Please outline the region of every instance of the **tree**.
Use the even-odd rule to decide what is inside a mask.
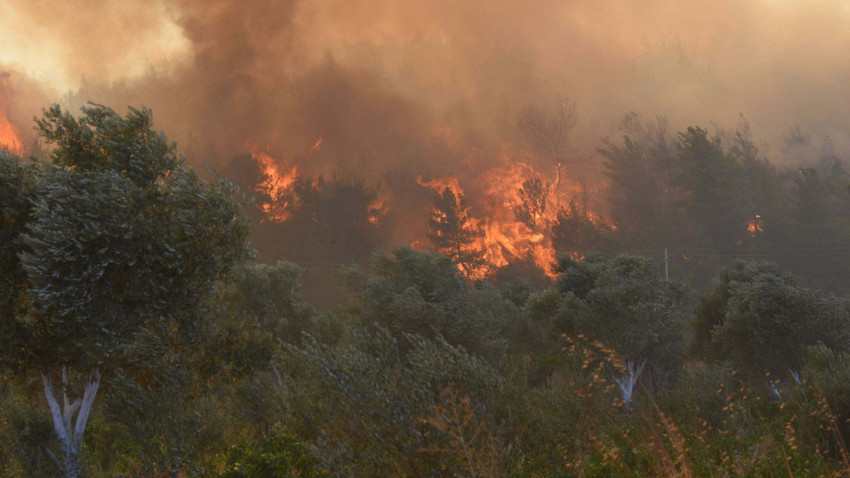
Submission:
[[[746,183],[741,165],[735,158],[722,151],[720,137],[708,137],[707,131],[698,127],[690,127],[684,132],[680,132],[677,145],[677,153],[679,168],[676,182],[687,194],[680,202],[694,226],[691,239],[697,243],[703,242],[708,246],[714,248],[730,247],[741,243],[748,235],[747,227],[752,214],[752,207],[748,204],[744,192]]]
[[[835,351],[846,351],[850,345],[850,308],[845,300],[814,290],[802,287],[796,278],[782,271],[775,264],[738,261],[722,270],[716,285],[702,297],[697,308],[692,350],[698,357],[719,360],[732,360],[734,364],[755,377],[759,377],[766,371],[778,376],[789,372],[798,373],[805,361],[807,347],[821,344]]]
[[[534,106],[527,106],[521,113],[518,120],[519,128],[529,142],[536,153],[543,158],[547,167],[555,166],[556,176],[553,186],[556,207],[560,207],[560,188],[562,176],[562,169],[565,162],[564,151],[568,141],[569,134],[576,125],[575,103],[566,98],[559,98],[550,112]]]
[[[686,228],[677,206],[681,193],[672,180],[675,174],[675,152],[673,143],[667,131],[667,120],[659,117],[655,121],[644,124],[634,112],[625,117],[622,123],[623,135],[622,145],[606,139],[599,151],[604,158],[605,173],[610,181],[608,200],[611,211],[610,216],[616,228],[616,233],[628,245],[638,248],[651,248],[664,247],[681,235]]]
[[[288,424],[301,440],[307,442],[322,467],[334,476],[501,476],[513,470],[519,457],[513,442],[520,426],[509,403],[513,391],[496,370],[483,360],[441,340],[429,340],[417,335],[394,336],[384,329],[376,328],[370,332],[356,331],[345,346],[334,347],[308,342],[301,346],[285,345],[280,366],[289,378],[285,393],[292,407]]]
[[[428,236],[437,251],[448,255],[460,268],[468,276],[476,276],[485,264],[483,253],[475,244],[476,240],[480,234],[470,221],[462,194],[457,194],[447,186],[437,197],[435,201],[435,208],[432,215]]]
[[[233,274],[233,286],[225,295],[225,316],[237,318],[239,323],[247,323],[261,331],[270,334],[277,341],[292,343],[300,342],[303,334],[308,333],[324,342],[333,342],[339,334],[339,324],[324,317],[311,305],[304,301],[299,280],[302,270],[296,264],[280,261],[273,265],[261,264],[245,264],[235,268]]]
[[[24,296],[26,281],[26,273],[23,268],[18,254],[21,249],[21,237],[27,225],[32,219],[32,211],[30,205],[34,197],[34,184],[36,177],[36,164],[23,164],[19,159],[4,151],[0,153],[0,270],[4,271],[0,277],[0,333],[5,339],[0,348],[0,364],[11,365],[9,360],[16,352],[16,347],[22,342],[25,332],[21,324],[7,318],[19,315],[25,303]]]
[[[284,203],[281,208],[289,219],[279,223],[266,223],[261,226],[273,234],[274,244],[269,246],[281,251],[286,259],[301,262],[363,263],[367,262],[373,250],[382,243],[381,221],[385,212],[378,198],[378,191],[357,180],[348,181],[338,177],[327,180],[320,176],[315,181],[308,177],[299,176],[294,182],[290,192],[279,199]]]
[[[526,310],[534,315],[533,320],[543,328],[550,341],[560,334],[580,334],[591,340],[599,341],[614,350],[627,366],[621,371],[625,376],[614,377],[621,385],[625,404],[630,400],[634,386],[645,366],[648,373],[650,386],[655,389],[670,385],[684,360],[685,345],[684,341],[686,290],[682,285],[663,280],[653,262],[645,258],[625,254],[608,259],[599,254],[591,254],[581,262],[561,253],[556,269],[560,274],[552,290],[542,292],[531,298]]]
[[[605,226],[594,224],[587,214],[586,210],[580,210],[574,202],[570,201],[567,208],[559,209],[556,220],[552,227],[552,244],[555,251],[570,254],[577,258],[583,256],[592,250],[602,250],[605,246],[604,242],[608,231]]]
[[[482,356],[495,363],[501,362],[507,348],[505,331],[518,322],[519,311],[515,305],[503,297],[494,287],[484,282],[472,285],[465,281],[449,258],[432,252],[421,252],[406,246],[393,248],[392,254],[380,251],[374,255],[368,275],[356,268],[350,278],[353,289],[358,292],[354,295],[353,320],[365,326],[377,324],[399,336],[405,334],[416,334],[429,338],[441,336],[451,345],[464,347],[468,351]]]
[[[549,184],[541,182],[540,178],[535,177],[524,181],[519,191],[520,201],[513,206],[516,220],[524,224],[533,232],[540,232],[540,230],[546,228],[545,219],[545,214],[548,200],[549,190]]]
[[[185,165],[174,144],[152,129],[151,111],[131,108],[125,118],[100,104],[84,107],[78,120],[55,104],[36,121],[40,135],[52,146],[51,162],[32,169],[27,181],[34,183],[27,227],[12,239],[26,279],[19,287],[14,315],[3,316],[4,327],[16,329],[14,349],[4,350],[3,362],[19,369],[38,371],[60,446],[65,477],[80,476],[79,458],[84,430],[105,368],[114,352],[144,327],[174,327],[188,334],[197,318],[196,312],[219,279],[249,254],[247,222],[239,215],[239,206],[233,199],[234,189],[225,180],[205,181]],[[86,374],[80,399],[70,401],[74,371]],[[56,398],[53,381],[61,376],[61,404]]]

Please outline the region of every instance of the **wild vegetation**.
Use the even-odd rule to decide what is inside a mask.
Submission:
[[[431,228],[434,250],[383,246],[375,191],[358,181],[302,179],[280,205],[291,220],[263,225],[262,241],[277,237],[293,257],[306,262],[351,263],[337,275],[309,279],[335,293],[345,287],[333,307],[316,308],[302,296],[301,268],[289,261],[252,261],[248,218],[258,212],[228,181],[198,176],[152,124],[150,110],[132,110],[125,116],[92,104],[77,118],[53,106],[37,123],[51,158],[31,161],[0,152],[0,366],[0,473],[4,476],[577,476],[846,476],[850,471],[850,301],[812,285],[841,290],[847,264],[837,254],[822,262],[777,253],[779,263],[731,258],[793,244],[833,251],[845,236],[849,179],[840,158],[824,155],[818,168],[781,174],[756,153],[743,122],[732,135],[711,137],[704,129],[690,128],[673,139],[661,122],[647,124],[627,117],[624,139],[602,145],[611,182],[611,225],[594,222],[578,204],[562,204],[553,224],[542,219],[549,187],[538,180],[524,183],[517,219],[528,227],[546,229],[560,251],[548,272],[520,262],[489,271],[470,238],[476,233],[459,194],[447,187],[436,195]],[[673,263],[689,283],[667,279],[658,260],[622,251],[661,248],[672,237],[701,254],[703,264]],[[549,152],[560,175],[559,142]],[[816,280],[787,271],[818,272]],[[525,127],[532,128],[536,116],[527,111]]]

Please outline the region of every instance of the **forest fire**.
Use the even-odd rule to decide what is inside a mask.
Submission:
[[[0,0],[0,377],[0,476],[189,476],[428,476],[562,476],[803,476],[850,477],[850,145],[850,57],[850,0],[629,1],[227,0],[84,1]]]
[[[21,155],[23,152],[23,148],[17,128],[10,122],[3,111],[0,111],[0,150],[7,150],[16,155]]]
[[[293,186],[297,175],[297,166],[286,167],[256,146],[248,146],[252,157],[261,169],[263,180],[257,184],[255,190],[265,195],[269,200],[259,205],[265,214],[265,221],[276,222],[284,222],[290,217],[287,208],[287,195]],[[320,146],[321,140],[315,147]]]
[[[484,276],[489,272],[516,262],[531,262],[551,277],[551,267],[556,251],[552,240],[554,227],[566,211],[560,204],[560,198],[579,198],[583,192],[582,186],[562,177],[559,191],[555,191],[552,183],[526,162],[511,159],[517,155],[512,153],[502,157],[502,165],[490,168],[477,175],[467,189],[477,194],[465,194],[459,177],[450,176],[425,180],[420,176],[416,179],[419,185],[434,190],[439,195],[448,189],[457,199],[459,208],[470,211],[466,221],[470,232],[471,249],[480,252],[486,265],[486,271],[476,270],[472,277]],[[606,224],[602,216],[584,207],[582,211],[586,220],[594,224]],[[440,221],[446,221],[446,212],[435,208],[432,214]],[[578,256],[582,255],[577,251],[563,251]]]
[[[758,214],[754,214],[756,215],[748,222],[747,229],[751,237],[755,238],[756,236],[764,231],[762,215]]]
[[[8,73],[0,73],[0,151],[6,150],[15,155],[23,155],[23,146],[18,129],[10,122],[8,115],[8,110],[13,98],[13,90],[10,84]]]

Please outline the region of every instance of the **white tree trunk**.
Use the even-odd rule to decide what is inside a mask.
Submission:
[[[633,389],[644,369],[646,363],[645,359],[638,367],[635,371],[634,362],[630,361],[627,364],[626,375],[623,377],[612,377],[619,387],[622,393],[624,409],[629,410],[633,394]]]
[[[54,428],[61,447],[63,457],[64,477],[69,478],[78,478],[81,473],[78,459],[82,444],[83,435],[93,402],[99,386],[101,375],[99,370],[95,369],[89,376],[84,389],[83,397],[70,402],[67,395],[68,377],[67,370],[62,369],[62,404],[61,408],[54,393],[50,377],[43,373],[41,377],[44,391],[50,412]],[[73,419],[76,413],[76,420]]]

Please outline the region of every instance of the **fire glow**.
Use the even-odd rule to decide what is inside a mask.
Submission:
[[[265,221],[276,222],[283,222],[290,218],[287,209],[287,197],[293,186],[298,173],[295,165],[287,167],[256,146],[248,146],[252,157],[260,168],[264,179],[256,186],[255,190],[268,196],[269,200],[259,205],[265,214]],[[315,147],[321,146],[321,139]]]
[[[517,161],[507,156],[502,158],[505,164],[485,170],[474,179],[470,189],[483,192],[474,198],[465,194],[458,177],[450,176],[424,180],[421,176],[417,178],[417,183],[438,193],[449,187],[456,195],[463,195],[470,210],[470,226],[481,233],[474,247],[482,252],[490,268],[497,269],[518,261],[530,261],[552,278],[551,267],[556,253],[551,240],[551,227],[556,223],[561,197],[578,197],[583,191],[581,185],[562,177],[560,191],[551,190],[546,196],[544,208],[537,219],[537,225],[534,229],[517,219],[516,208],[522,201],[520,192],[527,181],[540,177],[548,190],[551,184],[545,176],[524,161]],[[588,210],[588,217],[595,223],[605,222],[598,213]],[[415,241],[419,244],[428,241]]]
[[[0,110],[0,150],[8,150],[11,154],[20,155],[23,153],[23,147],[17,129],[8,119],[4,113]]]

